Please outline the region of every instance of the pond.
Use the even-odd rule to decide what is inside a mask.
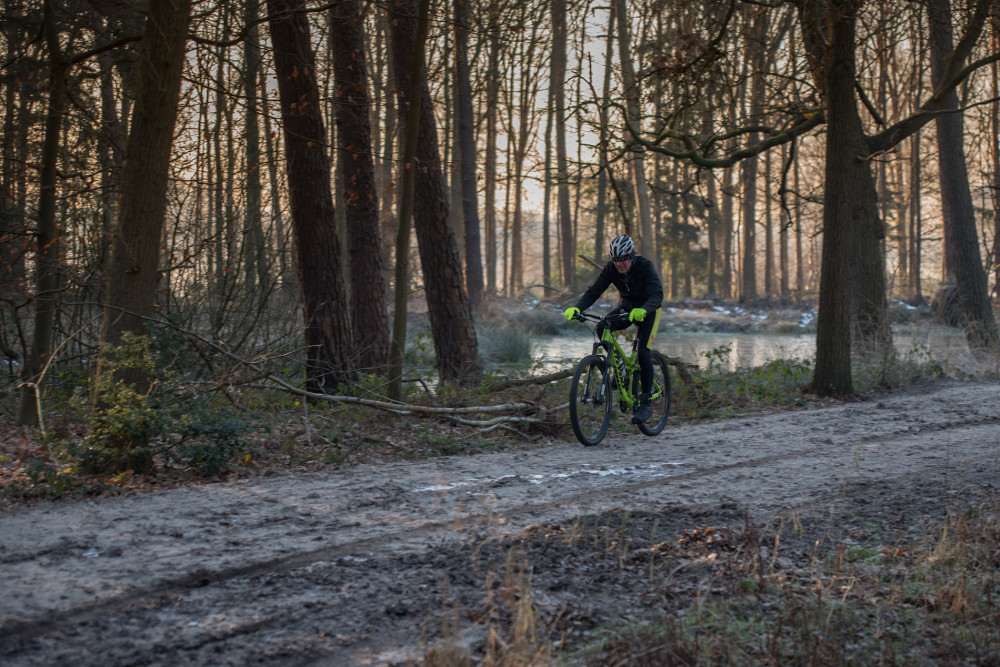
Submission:
[[[706,353],[716,352],[716,364],[725,370],[760,366],[776,359],[812,359],[815,354],[815,333],[788,334],[770,333],[699,333],[660,330],[653,346],[666,355],[706,368],[708,364]],[[944,362],[960,363],[969,353],[962,330],[941,326],[907,327],[894,330],[894,344],[902,358],[925,361],[931,358]],[[532,338],[532,359],[542,364],[544,371],[552,371],[567,367],[590,351],[594,338],[588,334],[568,334],[557,336],[538,336]],[[725,345],[731,350],[727,355],[720,352]]]

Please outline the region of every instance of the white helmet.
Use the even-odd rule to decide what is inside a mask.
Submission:
[[[629,258],[635,253],[635,247],[633,241],[629,235],[621,235],[614,238],[610,244],[610,255],[613,260]]]

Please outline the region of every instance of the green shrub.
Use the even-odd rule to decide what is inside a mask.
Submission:
[[[186,378],[176,370],[158,365],[164,358],[164,346],[158,346],[152,337],[126,334],[110,358],[109,366],[97,380],[96,390],[100,398],[91,416],[91,431],[88,437],[71,451],[81,470],[91,474],[107,474],[128,470],[143,473],[151,471],[157,456],[207,475],[217,475],[226,470],[233,458],[246,448],[239,435],[247,426],[227,411],[217,409],[209,397],[196,395],[185,389]],[[121,381],[122,374],[130,372],[147,380],[136,382]]]

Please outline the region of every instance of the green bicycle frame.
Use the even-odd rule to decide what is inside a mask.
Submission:
[[[606,355],[609,368],[613,373],[616,382],[623,411],[634,406],[636,401],[631,391],[628,380],[632,378],[633,374],[640,371],[636,360],[637,352],[633,338],[633,349],[631,354],[626,354],[618,340],[618,336],[613,333],[609,327],[603,331],[600,341],[593,344],[593,355],[601,356],[601,350]],[[627,377],[623,377],[619,370],[618,360],[624,362]]]

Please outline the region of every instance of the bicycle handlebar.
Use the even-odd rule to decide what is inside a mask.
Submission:
[[[573,319],[583,322],[587,320],[598,322],[606,319],[609,317],[606,315],[602,316],[589,313],[585,312],[577,312],[573,317]]]

